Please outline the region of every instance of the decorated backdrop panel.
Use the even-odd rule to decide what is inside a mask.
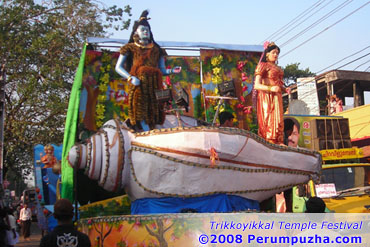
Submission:
[[[83,133],[83,131],[95,131],[102,126],[102,124],[110,119],[118,117],[122,119],[126,119],[128,111],[127,106],[128,100],[127,89],[127,85],[114,70],[119,54],[118,52],[114,52],[104,51],[102,52],[87,50],[86,53],[80,100],[79,115],[79,133]]]
[[[231,51],[225,50],[201,50],[201,55],[203,78],[203,91],[206,96],[214,96],[219,95],[217,85],[225,81],[233,80],[236,91],[237,100],[226,100],[222,106],[221,104],[220,112],[225,111],[230,111],[235,116],[234,121],[234,125],[241,128],[252,130],[255,128],[254,120],[256,112],[253,108],[252,93],[255,69],[261,54],[256,52]],[[205,109],[207,121],[211,122],[216,111],[218,100],[205,98]]]
[[[172,68],[176,66],[181,66],[182,68],[181,73],[168,76],[164,77],[166,87],[172,88],[172,93],[174,94],[182,88],[188,93],[189,97],[189,112],[183,111],[182,114],[200,119],[204,119],[203,115],[204,113],[201,96],[201,91],[200,68],[200,61],[199,57],[179,57],[173,56],[171,57],[167,57],[166,62],[167,67]]]
[[[218,95],[217,85],[224,81],[233,80],[236,90],[237,100],[227,100],[221,107],[221,112],[225,110],[232,112],[235,117],[235,126],[246,129],[253,129],[255,113],[252,107],[253,75],[260,53],[220,50],[201,50],[201,57],[166,57],[166,67],[182,66],[181,73],[163,77],[163,88],[171,88],[173,96],[183,88],[189,96],[189,112],[180,112],[185,115],[212,122],[217,105],[217,100],[205,98],[204,95],[213,96]],[[101,127],[103,123],[113,118],[119,118],[124,121],[128,116],[128,83],[115,72],[115,67],[119,53],[106,50],[100,51],[87,50],[83,75],[79,111],[79,120],[78,131],[80,139],[84,139]],[[173,102],[169,105],[169,110],[176,107]],[[201,79],[201,62],[203,82]]]
[[[92,133],[99,129],[105,121],[115,118],[119,118],[124,121],[128,116],[128,85],[126,81],[115,72],[115,67],[119,54],[118,52],[104,51],[97,51],[87,50],[83,74],[79,112],[79,118],[78,133],[80,133],[80,138],[84,139]],[[182,114],[199,118],[202,116],[201,100],[200,65],[198,57],[167,57],[166,61],[167,67],[181,66],[183,71],[179,74],[173,75],[163,77],[163,88],[171,88],[173,96],[179,88],[184,88],[189,96],[189,112],[183,112]],[[169,111],[173,105],[169,104]]]

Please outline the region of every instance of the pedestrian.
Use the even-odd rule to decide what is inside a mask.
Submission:
[[[42,238],[40,243],[40,247],[55,247],[62,246],[85,247],[90,247],[91,243],[87,235],[76,230],[73,225],[72,221],[74,209],[72,203],[67,199],[58,199],[54,205],[54,217],[58,220],[58,225],[54,229],[54,230],[47,234]]]
[[[16,245],[18,243],[19,239],[18,233],[16,231],[16,220],[13,214],[13,212],[14,210],[10,208],[6,208],[7,217],[6,215],[5,220],[5,221],[9,227],[9,228],[7,231],[7,247],[12,247]]]
[[[26,202],[20,212],[20,216],[19,218],[21,222],[21,235],[22,235],[24,240],[26,241],[30,241],[30,229],[31,225],[32,213],[31,209],[29,208],[27,203]]]
[[[6,215],[6,213],[5,209],[1,207],[0,210],[0,246],[6,246],[6,242],[7,230],[9,230],[9,226],[6,223],[4,219]]]
[[[306,202],[306,213],[325,213],[326,207],[326,205],[324,201],[319,197],[310,197]]]
[[[335,94],[329,97],[329,115],[332,115],[336,113],[337,105],[336,95]]]
[[[224,111],[220,113],[219,117],[220,127],[233,127],[233,121],[234,117],[233,114],[227,111]]]
[[[343,110],[343,102],[340,98],[336,96],[336,113],[342,112]]]

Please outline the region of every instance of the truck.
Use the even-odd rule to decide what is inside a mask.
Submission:
[[[319,182],[310,181],[307,185],[294,187],[292,193],[293,197],[292,204],[292,212],[305,212],[305,201],[312,196],[319,196],[325,201],[328,212],[345,213],[368,213],[370,209],[370,163],[364,162],[364,148],[352,147],[350,136],[349,120],[340,116],[312,116],[286,115],[285,118],[293,118],[297,120],[301,126],[300,131],[299,146],[313,150],[317,150],[321,153],[323,162],[321,176]]]

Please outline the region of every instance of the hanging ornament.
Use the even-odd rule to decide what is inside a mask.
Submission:
[[[43,180],[48,186],[49,182],[49,178],[46,174],[44,177],[43,175]]]
[[[215,148],[211,147],[210,152],[210,162],[211,166],[215,166],[217,161],[219,161],[218,153],[217,152]]]

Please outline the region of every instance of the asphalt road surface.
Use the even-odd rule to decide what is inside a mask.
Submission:
[[[37,225],[37,222],[32,222],[31,226],[31,230],[30,241],[25,241],[22,236],[20,236],[20,240],[16,245],[16,247],[39,247],[40,242],[42,235],[41,236],[41,231]]]

